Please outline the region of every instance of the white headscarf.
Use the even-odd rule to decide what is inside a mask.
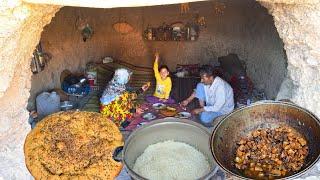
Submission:
[[[112,79],[108,84],[102,95],[101,99],[100,97],[100,102],[104,105],[106,105],[110,103],[123,93],[126,89],[126,85],[129,81],[130,77],[132,74],[132,72],[127,69],[123,68],[120,68],[116,70]]]

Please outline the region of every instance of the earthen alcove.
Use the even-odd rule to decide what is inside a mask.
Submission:
[[[0,143],[1,177],[11,179],[29,179],[29,174],[24,165],[23,147],[24,139],[29,130],[27,105],[29,98],[40,91],[57,86],[57,76],[67,66],[75,68],[83,66],[87,61],[98,60],[103,56],[112,55],[125,59],[140,63],[139,59],[145,59],[142,64],[147,65],[152,62],[152,52],[145,49],[159,47],[165,52],[163,57],[173,69],[176,62],[170,61],[170,57],[180,57],[175,60],[181,62],[187,59],[199,59],[204,63],[209,62],[211,57],[217,57],[232,52],[239,54],[240,59],[247,60],[248,69],[255,83],[259,84],[260,77],[264,77],[264,88],[272,87],[268,93],[275,98],[287,98],[320,116],[319,108],[320,86],[320,47],[318,42],[320,38],[320,3],[316,0],[263,0],[256,2],[251,2],[254,6],[240,5],[242,9],[247,11],[243,13],[245,17],[239,17],[239,24],[245,19],[251,20],[246,26],[254,32],[261,30],[258,35],[246,34],[238,34],[240,30],[234,29],[229,33],[237,37],[237,40],[228,39],[227,28],[223,30],[223,25],[228,19],[213,19],[212,23],[221,23],[219,27],[211,27],[209,22],[207,29],[203,31],[197,45],[189,44],[180,47],[175,43],[168,47],[164,44],[149,45],[141,39],[141,30],[151,20],[141,15],[147,11],[161,12],[165,8],[161,6],[151,7],[131,7],[137,5],[125,2],[103,3],[98,1],[87,3],[81,1],[75,4],[72,0],[39,2],[35,0],[25,1],[5,1],[0,6],[1,21],[0,30],[0,53],[1,57],[0,68],[1,79],[0,92]],[[52,62],[43,73],[43,77],[32,77],[30,70],[30,58],[35,47],[39,41],[43,39],[48,51],[54,54]],[[94,23],[95,34],[91,40],[81,44],[81,37],[72,33],[66,26],[78,16],[84,16],[89,15],[98,22],[105,22],[105,24]],[[124,37],[110,36],[111,30],[106,27],[111,25],[103,19],[119,18],[120,14],[128,21],[132,21],[135,28],[134,32]],[[169,17],[178,12],[177,5],[170,5],[168,9]],[[274,30],[268,26],[261,28],[265,21],[274,22]],[[168,15],[157,15],[156,26]],[[146,2],[138,6],[167,4],[160,1],[153,4]],[[267,41],[268,33],[278,37]],[[113,51],[107,47],[118,45],[119,49]],[[245,49],[250,45],[256,52],[252,53]],[[188,51],[189,46],[194,46],[196,53]],[[107,9],[121,6],[133,8],[115,9]],[[35,79],[39,82],[36,86],[32,84]],[[248,39],[253,40],[258,44],[251,44]],[[262,14],[256,7],[265,10]],[[222,51],[213,51],[218,46]],[[102,9],[91,9],[94,3],[95,8],[99,7]],[[220,36],[210,36],[214,32]],[[250,17],[251,13],[260,16]],[[95,44],[104,44],[100,46],[92,46]],[[284,61],[277,65],[279,59]],[[56,34],[60,31],[67,34]],[[253,19],[261,19],[261,21],[253,21]],[[177,48],[171,52],[169,48]],[[223,42],[219,37],[224,36]],[[77,46],[70,46],[75,42]],[[199,9],[203,8],[200,2]],[[252,7],[249,12],[247,7]],[[255,63],[260,58],[259,64]],[[78,59],[79,55],[84,59]],[[183,54],[178,56],[177,52]],[[77,63],[73,63],[77,58]],[[261,61],[266,59],[270,61]]]

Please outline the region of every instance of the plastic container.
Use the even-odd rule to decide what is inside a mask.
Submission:
[[[36,101],[37,112],[39,117],[44,117],[53,113],[61,111],[60,110],[60,97],[57,93],[53,91],[52,93],[44,92],[37,96]]]

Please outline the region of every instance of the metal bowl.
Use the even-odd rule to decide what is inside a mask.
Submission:
[[[156,115],[152,114],[154,113],[149,112],[142,115],[142,117],[146,120],[150,121],[156,118]]]
[[[61,110],[64,111],[70,110],[74,108],[74,103],[71,101],[64,101],[60,103]]]
[[[210,140],[211,144],[211,151],[216,162],[223,170],[241,179],[251,179],[245,176],[240,170],[236,169],[233,163],[236,149],[236,144],[240,139],[242,137],[247,136],[250,132],[259,128],[275,128],[284,125],[290,126],[296,130],[305,137],[308,143],[309,153],[302,168],[297,172],[295,172],[284,177],[279,177],[279,179],[291,179],[296,178],[302,175],[314,166],[320,158],[320,150],[319,146],[320,142],[320,122],[318,118],[310,112],[303,108],[291,103],[272,101],[267,101],[253,104],[249,106],[238,109],[225,117],[215,126]]]

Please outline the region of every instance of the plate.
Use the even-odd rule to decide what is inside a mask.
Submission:
[[[145,113],[142,117],[145,119],[150,121],[151,120],[155,119],[157,117],[152,113]]]
[[[152,105],[154,109],[162,109],[166,108],[166,105],[162,103],[156,103]]]
[[[176,111],[176,108],[168,106],[165,108],[170,111]]]
[[[183,22],[177,21],[179,22],[175,22],[171,24],[171,27],[174,28],[179,28],[179,30],[183,28],[185,27],[183,26],[185,26]]]
[[[187,112],[179,112],[177,115],[178,118],[186,119],[191,117],[191,113]]]
[[[161,114],[167,117],[172,117],[176,115],[178,113],[176,111],[172,111],[167,109],[161,109],[160,112]]]
[[[145,122],[142,122],[138,124],[137,123],[137,127],[143,126],[144,125],[149,123]]]

